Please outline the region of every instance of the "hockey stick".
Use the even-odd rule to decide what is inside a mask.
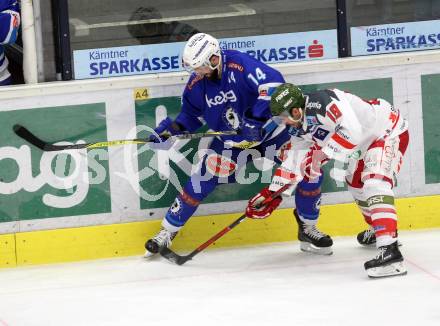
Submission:
[[[16,123],[13,127],[13,131],[20,137],[38,148],[44,151],[58,151],[74,149],[82,149],[84,148],[89,149],[121,145],[134,144],[144,144],[154,142],[152,140],[139,138],[137,139],[115,140],[111,141],[97,142],[81,144],[63,145],[57,145],[50,143],[44,141],[36,136],[32,133],[25,127]],[[177,139],[195,139],[207,137],[211,137],[227,135],[236,135],[238,131],[222,131],[220,132],[214,132],[196,133],[192,134],[188,133],[183,134],[174,136],[170,136]]]
[[[167,247],[163,247],[160,251],[161,256],[174,263],[178,265],[182,265],[199,253],[205,249],[217,240],[230,231],[242,222],[246,218],[246,214],[243,214],[237,219],[232,223],[223,229],[208,240],[202,244],[189,254],[184,256],[179,255]],[[277,197],[284,191],[288,189],[292,184],[286,184],[258,205],[257,208],[265,205]]]

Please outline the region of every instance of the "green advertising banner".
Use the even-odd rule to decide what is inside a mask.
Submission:
[[[110,212],[111,206],[108,167],[108,157],[106,149],[62,152],[44,152],[34,147],[13,133],[12,126],[17,123],[21,124],[46,141],[53,142],[63,141],[73,143],[80,140],[86,142],[102,141],[107,139],[105,111],[105,103],[90,104],[5,111],[0,112],[0,137],[2,141],[0,147],[0,222],[92,214]]]
[[[197,151],[204,148],[199,141],[192,140],[179,148],[179,152],[186,154],[179,157],[181,161],[170,159],[168,174],[163,175],[157,172],[157,164],[166,164],[167,156],[157,157],[158,153],[147,149],[143,146],[139,146],[138,163],[141,177],[139,185],[141,190],[140,207],[144,209],[163,207],[168,207],[173,201],[179,190],[189,178],[191,171],[188,167],[198,162],[196,155]],[[209,195],[203,203],[211,203],[224,202],[248,199],[264,187],[270,179],[272,171],[263,172],[257,169],[253,163],[249,163],[244,180],[253,181],[248,184],[228,184],[220,185],[213,193]],[[147,126],[151,131],[163,119],[167,116],[175,119],[180,109],[181,97],[163,97],[136,101],[135,105],[136,111],[136,125],[141,126]],[[392,78],[377,79],[345,82],[305,85],[301,86],[304,92],[311,92],[319,89],[336,88],[353,93],[366,99],[375,98],[384,98],[392,103]],[[325,174],[323,192],[345,191],[346,187],[344,183],[336,181],[329,177],[329,172],[333,165],[332,161],[324,168]],[[150,132],[145,129],[138,134],[139,137],[147,137]],[[177,184],[173,184],[172,180],[178,180]],[[263,186],[262,178],[267,182]]]
[[[421,75],[423,119],[424,154],[425,156],[425,184],[440,183],[440,133],[439,129],[440,123],[440,94],[439,90],[440,80],[440,74],[434,74],[430,75]]]

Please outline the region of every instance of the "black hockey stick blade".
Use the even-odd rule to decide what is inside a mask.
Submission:
[[[183,265],[186,261],[191,260],[191,254],[186,256],[181,256],[177,254],[171,250],[167,247],[163,247],[160,251],[160,255],[170,261],[178,265]]]
[[[25,127],[16,123],[13,127],[13,131],[20,137],[28,142],[34,146],[44,151],[58,151],[66,149],[73,149],[84,148],[86,144],[70,145],[54,145],[50,143],[44,141],[36,136]]]
[[[27,141],[38,148],[44,151],[47,150],[47,143],[43,141],[30,132],[28,129],[21,125],[17,124],[16,123],[13,127],[13,132],[23,139]]]

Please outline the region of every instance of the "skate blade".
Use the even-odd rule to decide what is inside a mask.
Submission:
[[[332,247],[322,247],[322,248],[314,246],[314,245],[308,242],[306,242],[300,241],[300,247],[301,251],[308,252],[315,254],[322,255],[331,255],[333,254]]]
[[[147,250],[146,250],[145,254],[143,256],[144,259],[148,260],[158,256],[158,254],[153,253]]]
[[[406,275],[407,271],[403,263],[404,262],[396,262],[388,265],[377,267],[371,268],[366,270],[367,274],[370,278],[378,278],[395,276],[402,275]]]

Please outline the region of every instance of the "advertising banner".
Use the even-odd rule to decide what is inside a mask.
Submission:
[[[89,142],[105,140],[107,131],[105,119],[91,119],[90,116],[105,116],[105,103],[89,104],[7,111],[0,112],[0,136],[3,141],[0,147],[0,200],[2,204],[0,210],[0,222],[92,214],[101,213],[107,213],[111,211],[108,165],[108,158],[101,154],[107,149],[99,149],[99,156],[97,151],[77,150],[57,152],[44,152],[28,143],[13,133],[12,126],[17,123],[25,125],[33,132],[39,135],[44,135],[46,141],[56,142],[61,139],[70,144],[80,141]]]
[[[433,184],[440,183],[440,136],[438,131],[438,127],[440,123],[440,116],[438,113],[439,109],[440,97],[439,87],[440,83],[440,74],[430,74],[426,75],[421,75],[422,101],[423,113],[423,134],[425,162],[425,184]]]
[[[440,48],[440,19],[433,21],[428,21],[401,23],[381,25],[367,26],[351,27],[351,47],[353,56],[412,51],[434,49]]]
[[[75,79],[97,78],[157,73],[181,71],[181,55],[185,42],[159,44],[80,50],[74,51],[74,71]],[[268,63],[276,63],[322,59],[337,58],[338,53],[337,46],[337,35],[336,30],[324,30],[305,32],[255,36],[220,39],[220,46],[222,50],[233,49],[247,53],[259,60]]]

